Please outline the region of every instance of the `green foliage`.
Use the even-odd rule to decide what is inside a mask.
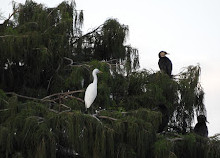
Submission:
[[[72,53],[74,48],[72,44],[73,40],[73,36],[77,36],[73,31],[82,24],[82,14],[79,20],[75,10],[75,6],[66,2],[61,3],[57,8],[47,8],[30,0],[27,0],[24,5],[20,4],[13,8],[20,11],[16,13],[16,18],[13,22],[13,25],[9,25],[1,34],[5,35],[0,38],[0,73],[2,74],[0,80],[0,87],[7,91],[12,91],[31,96],[40,96],[60,91],[60,89],[65,89],[60,85],[63,85],[63,75],[66,68],[63,62],[65,56],[68,57]],[[75,23],[77,23],[77,27],[73,28],[73,16],[75,19]],[[42,91],[42,88],[45,94],[41,95]],[[30,93],[30,89],[35,90]]]
[[[29,102],[19,102],[15,96],[11,97],[6,97],[2,91],[1,99],[4,98],[7,103],[6,107],[0,111],[0,127],[0,157],[15,157],[20,155],[20,157],[46,157],[61,157],[63,147],[77,153],[82,157],[144,157],[170,158],[183,157],[195,158],[193,157],[216,158],[219,156],[219,140],[213,138],[209,140],[205,138],[193,134],[185,135],[180,135],[176,139],[176,135],[172,136],[161,135],[156,138],[156,131],[159,125],[162,116],[160,112],[153,111],[143,108],[137,110],[133,110],[125,112],[104,110],[100,111],[96,118],[90,115],[84,114],[79,111],[74,111],[55,113],[49,109],[47,103]],[[66,105],[71,106],[72,102],[66,103]]]
[[[178,142],[177,143],[176,141],[174,150],[178,158],[179,157],[187,157],[192,158],[197,157],[206,158],[209,156],[207,155],[209,151],[208,140],[205,139],[207,138],[198,137],[192,134],[190,135],[186,135],[183,140],[184,141]]]
[[[185,158],[217,158],[219,153],[216,148],[218,146],[219,140],[215,139],[209,139],[192,134],[184,135],[172,135],[172,132],[171,135],[158,135],[157,141],[155,142],[154,147],[155,157],[160,158],[180,158],[178,157]]]
[[[220,145],[219,136],[220,134],[217,134],[210,138],[211,141],[209,142],[210,144],[209,148],[210,150],[209,154],[208,152],[208,157],[211,158],[215,158],[220,157],[220,152],[219,154],[220,149]]]
[[[56,157],[77,157],[77,153],[82,157],[93,157],[98,158],[111,157],[131,158],[135,157],[142,158],[150,158],[205,157],[215,158],[219,157],[219,139],[205,139],[189,133],[192,128],[192,121],[195,115],[206,114],[205,106],[203,103],[204,93],[199,81],[200,71],[200,65],[189,66],[172,79],[166,74],[159,72],[151,72],[147,70],[139,70],[139,57],[138,50],[125,44],[129,29],[127,25],[121,24],[115,19],[109,19],[97,28],[83,35],[81,30],[83,22],[83,12],[76,10],[74,2],[65,1],[54,8],[47,8],[30,0],[26,0],[25,4],[14,4],[13,20],[7,19],[0,27],[0,128],[0,157],[37,157],[41,158]],[[84,114],[84,90],[93,80],[91,72],[96,67],[104,73],[98,75],[98,94],[92,108],[98,112],[94,115]],[[173,136],[162,135],[158,136],[157,132],[162,130],[185,135],[178,135],[177,139]]]
[[[151,145],[155,139],[155,131],[153,127],[158,126],[159,122],[156,122],[161,115],[157,112],[152,112],[146,109],[141,109],[127,114],[123,114],[119,112],[112,112],[104,111],[100,113],[100,119],[104,119],[102,123],[90,115],[85,115],[78,111],[68,112],[57,114],[49,110],[46,104],[44,104],[33,102],[22,103],[18,101],[16,97],[12,97],[7,100],[9,104],[6,111],[1,111],[1,126],[0,130],[1,154],[0,152],[1,157],[11,157],[19,153],[24,157],[30,157],[34,155],[37,157],[59,157],[60,146],[74,150],[82,156],[85,157],[89,157],[93,154],[93,157],[117,157],[118,154],[121,157],[145,157],[151,154]],[[111,116],[116,116],[117,120],[111,120]]]
[[[175,114],[173,118],[172,117],[172,122],[174,125],[179,127],[178,131],[184,133],[188,132],[190,130],[189,128],[191,124],[193,121],[195,113],[195,111],[197,115],[202,114],[206,114],[206,110],[204,105],[203,102],[204,96],[204,92],[200,84],[199,79],[200,74],[201,70],[199,65],[195,66],[190,66],[185,69],[185,71],[181,72],[178,81],[177,80],[178,86],[178,105],[176,108]]]
[[[93,32],[92,32],[87,36],[83,36],[83,41],[79,41],[78,45],[81,49],[83,48],[82,55],[80,56],[85,55],[84,61],[85,60],[90,60],[94,59],[98,60],[111,61],[111,63],[115,65],[112,69],[114,71],[120,72],[122,74],[129,74],[139,68],[139,57],[138,50],[128,45],[125,45],[126,39],[129,30],[127,25],[122,25],[115,19],[107,19],[104,24],[99,27]]]
[[[166,138],[160,138],[155,142],[154,147],[155,157],[158,158],[170,158],[170,152],[171,152],[173,147],[171,142],[167,141]]]
[[[124,25],[122,25],[114,19],[108,19],[104,24],[102,28],[102,33],[99,40],[100,44],[96,46],[97,47],[95,54],[99,53],[98,52],[102,54],[98,54],[97,57],[102,57],[106,60],[115,59],[123,59],[125,56],[125,48],[123,45],[128,31],[128,27]]]

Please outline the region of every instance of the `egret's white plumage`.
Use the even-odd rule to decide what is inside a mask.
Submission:
[[[97,78],[97,74],[102,72],[97,69],[94,69],[92,73],[93,77],[93,81],[87,88],[85,92],[85,98],[84,96],[85,105],[86,109],[89,108],[94,101],[97,95],[97,81],[98,83]]]

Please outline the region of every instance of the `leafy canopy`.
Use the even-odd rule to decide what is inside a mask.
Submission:
[[[193,134],[187,135],[191,131],[194,116],[206,113],[203,102],[204,92],[199,82],[199,78],[201,70],[199,65],[186,67],[174,80],[162,73],[139,69],[139,57],[138,50],[125,43],[129,30],[128,26],[119,23],[117,19],[108,19],[102,25],[84,35],[82,31],[83,19],[83,12],[76,9],[76,3],[64,1],[55,8],[47,8],[43,5],[28,0],[23,4],[13,4],[14,13],[0,25],[0,145],[0,157],[80,157],[164,157],[195,157],[201,151],[205,152],[204,157],[219,157],[219,141],[211,138],[209,143]],[[99,69],[104,73],[98,76],[98,95],[93,105],[94,109],[99,111],[95,117],[84,113],[84,105],[83,100],[85,88],[93,81],[91,73],[94,68]],[[178,139],[169,136],[157,134],[162,131],[167,131],[178,134]],[[191,151],[186,155],[185,150]]]

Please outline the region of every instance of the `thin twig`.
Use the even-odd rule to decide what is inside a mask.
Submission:
[[[73,65],[73,63],[74,63],[72,59],[65,57],[63,58],[65,59],[71,62],[70,63],[69,65]]]
[[[84,103],[84,100],[80,98],[74,96],[68,95],[66,95],[67,97],[75,99]]]
[[[0,36],[0,38],[13,37],[28,37],[28,35],[3,35],[5,36]]]
[[[47,88],[47,93],[48,91],[50,87],[50,86],[53,76],[51,76],[49,80],[49,82]]]
[[[183,140],[183,138],[174,138],[172,139],[168,138],[166,139],[172,142],[179,141]]]
[[[58,93],[52,94],[41,99],[32,97],[30,97],[18,94],[14,92],[7,92],[4,94],[9,95],[14,95],[18,97],[31,100],[43,102],[50,102],[57,103],[54,101],[61,99],[59,98],[63,98],[64,100],[65,96],[70,98],[75,99],[79,101],[84,102],[82,99],[74,96],[71,96],[71,94],[84,92],[84,90],[77,90],[75,91],[71,91],[62,93]],[[55,97],[54,99],[50,99],[53,97]]]
[[[1,109],[0,112],[4,111],[8,111],[10,109]]]
[[[220,135],[220,133],[215,134],[214,136],[208,137],[211,139],[215,139],[219,137]]]
[[[101,116],[97,115],[98,118],[107,119],[115,121],[117,121],[117,119],[115,118],[110,117],[106,116]]]
[[[21,95],[14,92],[7,92],[4,94],[9,95],[13,95],[23,98],[31,100],[41,101],[41,99],[30,97]]]
[[[56,93],[45,97],[40,100],[44,100],[55,96],[62,95],[67,95],[77,93],[84,92],[84,90],[75,90],[77,91],[72,91],[61,93],[63,92],[59,93]]]
[[[96,120],[102,124],[102,123],[96,116],[98,115],[94,114],[90,116],[92,116],[92,117],[96,119]]]
[[[103,27],[103,24],[99,26],[95,29],[83,35],[74,41],[73,44],[77,43],[78,41],[79,40],[85,37],[85,36],[89,36],[88,35],[93,33],[97,31],[102,25]]]
[[[60,113],[58,111],[53,109],[50,109],[48,110],[57,114]]]

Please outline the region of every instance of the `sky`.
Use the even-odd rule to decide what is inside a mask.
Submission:
[[[210,122],[207,124],[209,131],[209,137],[220,132],[220,104],[218,98],[220,95],[220,16],[220,0],[145,0],[135,0],[137,1],[125,0],[75,0],[77,10],[83,10],[84,14],[84,20],[83,31],[84,33],[88,32],[102,24],[109,18],[115,18],[122,24],[128,25],[129,29],[129,35],[127,43],[139,50],[139,54],[141,69],[145,68],[145,69],[157,71],[159,70],[158,63],[158,55],[159,51],[163,50],[171,54],[168,56],[173,64],[173,75],[178,74],[186,66],[199,64],[201,67],[201,83],[205,93],[205,98],[204,102],[207,110],[207,120]],[[8,17],[11,12],[12,14],[12,0],[0,0],[0,11],[4,17]],[[55,7],[63,1],[61,0],[35,0],[35,2],[44,4],[47,7]],[[14,0],[18,3],[24,3],[26,0]]]

